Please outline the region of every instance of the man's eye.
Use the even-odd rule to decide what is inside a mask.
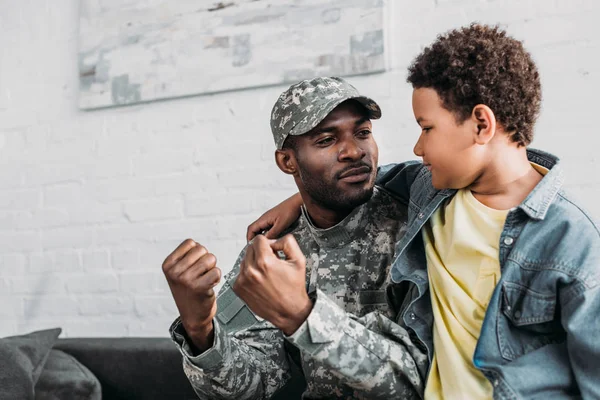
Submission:
[[[361,131],[357,134],[360,136],[369,136],[371,133],[371,131],[367,129]]]
[[[422,130],[424,133],[427,133],[433,128],[429,127],[423,127]]]
[[[329,143],[333,142],[333,138],[329,137],[322,139],[316,142],[316,144],[321,146],[331,144]]]

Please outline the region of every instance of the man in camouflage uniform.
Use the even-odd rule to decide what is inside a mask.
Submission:
[[[305,398],[376,399],[422,398],[427,365],[427,355],[413,344],[407,332],[397,324],[398,310],[387,300],[397,297],[389,283],[389,271],[395,244],[403,233],[407,215],[406,207],[397,202],[382,188],[374,187],[378,155],[377,146],[371,134],[371,119],[378,119],[382,113],[374,101],[359,94],[353,86],[338,78],[318,78],[293,85],[279,97],[272,111],[271,126],[277,148],[276,161],[282,171],[294,177],[304,203],[301,217],[281,239],[269,240],[260,234],[243,251],[217,297],[212,289],[221,278],[215,257],[202,246],[190,239],[183,242],[162,264],[180,314],[171,327],[171,335],[183,354],[184,369],[198,396],[210,399],[268,399],[289,381],[292,363],[299,366],[306,380]]]

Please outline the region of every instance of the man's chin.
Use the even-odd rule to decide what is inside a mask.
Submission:
[[[342,190],[340,194],[340,202],[342,207],[348,209],[352,209],[361,205],[369,201],[373,194],[374,189],[374,185],[371,183],[365,183],[364,187],[356,188],[353,190]]]

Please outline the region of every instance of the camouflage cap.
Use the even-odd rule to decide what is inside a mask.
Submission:
[[[271,128],[277,149],[281,149],[288,135],[298,136],[306,133],[319,124],[333,109],[346,100],[356,100],[365,107],[371,120],[381,118],[381,110],[377,103],[370,98],[360,95],[356,88],[340,77],[319,77],[311,80],[305,80],[292,85],[280,95],[271,112]]]

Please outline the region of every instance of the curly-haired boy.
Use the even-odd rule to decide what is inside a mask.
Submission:
[[[497,399],[544,398],[600,398],[600,228],[563,189],[563,172],[557,156],[525,147],[530,144],[541,101],[541,87],[537,67],[521,43],[496,27],[476,24],[442,34],[412,62],[407,81],[413,85],[413,112],[422,132],[413,150],[424,162],[409,162],[381,168],[378,184],[395,193],[410,206],[407,232],[397,245],[391,273],[394,284],[406,288],[406,296],[387,300],[401,305],[401,323],[427,348],[432,362],[427,379],[425,399],[493,398]],[[250,225],[249,233],[275,224],[273,235],[298,214],[296,196]]]
[[[401,242],[392,274],[394,282],[416,281],[419,291],[412,293],[406,321],[430,348],[429,310],[433,310],[433,357],[426,388],[426,399],[449,398],[533,398],[537,396],[567,398],[600,398],[600,340],[600,324],[596,318],[600,311],[600,234],[598,226],[563,189],[563,171],[558,159],[550,154],[525,148],[530,144],[541,101],[541,86],[537,68],[522,44],[496,27],[475,24],[442,35],[419,55],[410,67],[408,80],[413,86],[413,112],[422,132],[414,148],[415,154],[423,159],[423,163],[397,165],[379,183],[410,201],[412,213],[408,233]],[[427,281],[413,279],[426,269]]]

